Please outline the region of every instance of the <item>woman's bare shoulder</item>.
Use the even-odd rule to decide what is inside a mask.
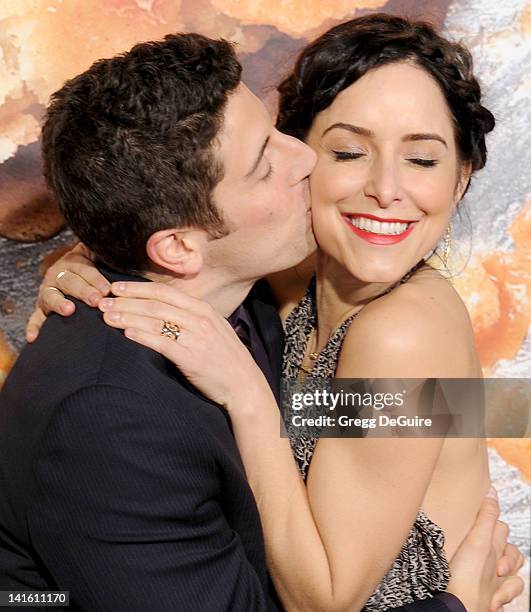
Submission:
[[[424,313],[427,307],[431,310],[427,313],[434,317],[442,317],[457,325],[462,325],[467,327],[471,325],[468,311],[462,299],[454,287],[450,280],[441,275],[437,270],[426,265],[414,274],[412,278],[400,285],[382,300],[374,301],[381,310],[397,308],[407,310],[417,307]]]
[[[389,293],[366,306],[352,324],[345,339],[338,368],[338,376],[383,377],[463,377],[480,375],[471,321],[466,307],[451,283],[432,268],[426,266],[417,272],[412,278]]]

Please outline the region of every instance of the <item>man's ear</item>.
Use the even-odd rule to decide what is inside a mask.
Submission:
[[[455,197],[454,208],[462,198],[469,184],[472,172],[472,162],[467,162],[460,164],[458,171],[459,172],[458,179],[455,190]]]
[[[204,249],[207,242],[206,231],[195,229],[179,229],[171,228],[156,232],[150,236],[146,244],[146,251],[150,260],[158,267],[182,277],[190,277],[195,276],[203,269],[204,259]]]

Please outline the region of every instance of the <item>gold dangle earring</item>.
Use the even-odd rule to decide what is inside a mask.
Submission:
[[[449,259],[451,246],[451,222],[449,222],[444,238],[443,262],[445,268],[448,270]]]

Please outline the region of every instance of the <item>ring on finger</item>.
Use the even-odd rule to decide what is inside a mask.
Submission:
[[[61,291],[61,290],[53,286],[48,286],[44,289],[46,290],[50,290],[58,292],[62,297],[63,295]]]
[[[169,321],[163,321],[161,329],[160,335],[168,338],[176,342],[181,332],[180,326],[176,323]]]
[[[65,270],[61,270],[56,276],[56,282],[60,281],[61,278],[65,275],[67,271]]]

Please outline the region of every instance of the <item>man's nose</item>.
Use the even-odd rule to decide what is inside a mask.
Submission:
[[[288,145],[288,149],[287,153],[291,164],[290,184],[295,185],[311,174],[316,164],[317,156],[313,149],[305,143],[291,136],[286,136]]]

